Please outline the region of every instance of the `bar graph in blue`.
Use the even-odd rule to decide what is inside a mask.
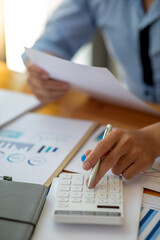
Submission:
[[[58,147],[46,146],[45,145],[41,146],[38,150],[37,153],[40,153],[45,152],[43,153],[56,152],[58,149]]]
[[[17,150],[22,150],[22,149],[28,152],[31,150],[34,145],[34,144],[19,142],[10,141],[6,140],[0,140],[0,149],[11,149],[13,148]]]
[[[139,230],[138,240],[156,240],[160,239],[160,211],[152,209],[147,209],[149,208],[142,207],[141,213],[141,217],[140,221]]]

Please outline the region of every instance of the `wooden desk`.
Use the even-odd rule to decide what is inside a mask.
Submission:
[[[71,89],[62,99],[54,103],[49,104],[36,111],[39,113],[50,115],[65,117],[84,119],[97,121],[101,124],[111,123],[115,127],[130,129],[138,129],[153,123],[160,121],[160,117],[149,115],[144,113],[131,110],[121,107],[109,104],[90,98],[86,95],[75,91]],[[26,93],[30,93],[28,86],[26,82],[27,74],[20,74],[10,71],[6,68],[5,64],[0,62],[0,88],[7,88],[11,90],[20,91]],[[152,106],[160,111],[160,106],[152,104]],[[156,195],[160,196],[160,193],[153,193]],[[151,191],[145,190],[145,192],[152,193]]]

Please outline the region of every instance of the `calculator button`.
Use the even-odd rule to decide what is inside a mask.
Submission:
[[[70,189],[74,192],[82,192],[83,188],[84,187],[80,186],[75,185],[77,186],[72,186],[72,189]]]
[[[73,175],[72,179],[75,180],[83,180],[84,177],[82,176],[84,175],[76,174],[74,175]]]
[[[69,197],[69,192],[59,192],[58,195],[60,197]]]
[[[101,192],[106,193],[107,191],[107,185],[100,185],[98,188],[98,192]]]
[[[63,185],[70,185],[71,184],[71,180],[65,179],[60,179],[60,184]]]
[[[58,200],[60,202],[68,202],[70,200],[67,198],[63,198],[59,197]]]
[[[62,191],[69,191],[70,190],[70,186],[60,186],[59,190]]]
[[[67,174],[64,173],[60,174],[59,178],[60,177],[62,179],[71,179],[71,175],[66,173]]]
[[[110,198],[115,199],[120,199],[120,196],[122,196],[118,193],[111,193],[110,196]]]
[[[121,200],[117,199],[110,199],[109,203],[114,204],[120,204],[121,202]]]
[[[110,192],[115,193],[119,193],[120,192],[120,188],[118,187],[112,187],[111,189],[110,187]]]
[[[106,199],[108,195],[105,193],[98,193],[97,196],[99,199]]]
[[[94,203],[96,201],[92,198],[85,198],[84,201],[86,203]]]
[[[82,185],[83,184],[83,180],[81,179],[79,180],[75,180],[71,183],[74,185]]]
[[[110,175],[109,178],[109,182],[119,182],[120,179],[119,176],[114,175]]]
[[[82,201],[81,198],[71,198],[71,202],[80,203]]]
[[[110,186],[111,188],[115,187],[119,187],[119,185],[120,187],[119,182],[113,182],[115,181],[111,182],[110,181]]]
[[[89,193],[84,193],[84,197],[87,198],[94,198],[95,194],[93,193],[91,193],[87,192]]]
[[[71,197],[76,198],[81,198],[82,196],[82,194],[78,192],[72,192],[71,195]]]
[[[106,199],[99,199],[95,202],[100,203],[108,203],[108,200]]]
[[[95,192],[95,188],[89,189],[86,185],[84,188],[85,193],[86,192]]]
[[[64,202],[59,202],[58,205],[58,207],[64,207],[64,208],[68,207],[68,203]]]
[[[104,178],[103,176],[99,182],[99,184],[106,184],[107,178],[107,176],[104,176]]]

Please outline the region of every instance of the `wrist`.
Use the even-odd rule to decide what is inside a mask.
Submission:
[[[150,147],[152,148],[154,155],[154,156],[156,159],[159,155],[160,157],[160,122],[153,124],[141,129],[140,131],[142,131],[146,136],[146,141],[149,141],[151,145]]]

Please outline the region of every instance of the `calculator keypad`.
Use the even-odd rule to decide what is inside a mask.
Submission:
[[[64,216],[68,216],[68,220],[70,215],[83,216],[96,216],[109,217],[114,219],[119,218],[123,218],[123,183],[121,177],[113,175],[105,175],[100,181],[93,189],[89,189],[86,185],[86,181],[88,177],[81,174],[62,173],[59,177],[59,181],[55,203],[54,212],[55,220],[58,222],[68,222]],[[64,218],[60,221],[56,219],[59,219],[55,216],[61,216]],[[117,222],[116,224],[121,224],[121,221]],[[111,224],[115,223],[111,219]],[[77,223],[78,222],[78,218],[76,218]],[[93,223],[93,219],[91,222]],[[108,224],[107,223],[102,224]]]

